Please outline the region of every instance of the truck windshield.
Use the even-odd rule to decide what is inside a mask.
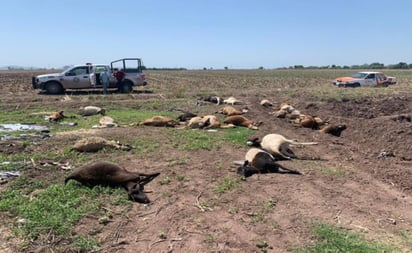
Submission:
[[[368,74],[364,73],[359,73],[361,72],[357,73],[356,73],[351,76],[351,77],[356,78],[362,79]]]
[[[64,75],[69,76],[73,76],[80,75],[89,74],[89,67],[87,66],[77,66],[64,71]]]
[[[97,65],[93,67],[93,72],[96,73],[100,73],[104,72],[105,68],[107,68],[106,66],[98,65]]]

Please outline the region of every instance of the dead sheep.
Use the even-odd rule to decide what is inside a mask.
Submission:
[[[297,171],[291,170],[277,163],[275,157],[269,153],[261,149],[257,148],[252,148],[247,151],[245,156],[245,160],[244,164],[237,168],[237,173],[240,175],[246,177],[252,176],[253,174],[274,173],[283,173],[298,174],[302,174]]]
[[[287,159],[298,158],[290,149],[289,145],[315,145],[319,143],[315,142],[299,142],[285,138],[285,137],[279,134],[268,134],[263,137],[260,142],[258,137],[251,140],[246,143],[250,146],[259,147],[268,152],[277,158],[282,159]]]
[[[232,105],[236,105],[243,104],[243,102],[239,100],[232,96],[228,98],[224,100],[223,99],[223,103]]]
[[[128,151],[132,149],[132,147],[128,145],[122,144],[119,143],[115,141],[111,141],[107,140],[104,138],[96,136],[91,136],[93,137],[89,137],[83,138],[79,140],[74,144],[72,148],[77,151],[82,152],[97,152],[105,148],[111,148],[123,150]]]
[[[187,126],[188,128],[197,129],[211,129],[222,128],[224,129],[228,128],[232,128],[236,127],[232,124],[228,124],[222,125],[221,123],[215,115],[207,115],[203,116],[198,116],[193,118],[189,120]]]
[[[196,114],[191,112],[176,108],[172,108],[167,110],[168,111],[177,111],[182,113],[175,119],[179,122],[185,122],[191,119],[192,118],[197,116]]]
[[[261,122],[255,122],[241,115],[232,115],[234,116],[229,116],[225,118],[223,122],[227,124],[232,124],[236,126],[241,126],[246,127],[253,130],[258,130],[258,128],[261,124]]]
[[[217,118],[216,116],[212,115],[205,115],[200,118],[201,123],[198,125],[202,126],[199,128],[207,129],[216,128],[220,128],[221,124],[221,123]]]
[[[281,103],[279,107],[279,110],[273,113],[277,118],[285,118],[294,119],[298,118],[301,114],[299,110],[296,109],[291,105],[287,103]]]
[[[175,119],[181,122],[184,122],[190,120],[192,118],[197,116],[196,114],[189,112],[184,112]]]
[[[344,124],[335,125],[333,124],[329,124],[331,125],[327,125],[320,130],[319,131],[319,132],[333,135],[333,136],[340,137],[342,132],[348,127]]]
[[[114,122],[114,119],[108,116],[104,116],[99,119],[99,125],[95,125],[91,128],[108,128],[115,127],[119,126]]]
[[[163,116],[154,116],[154,117],[147,119],[142,122],[139,123],[139,125],[151,126],[160,127],[174,127],[179,124],[178,123],[177,121],[169,117]]]
[[[286,111],[287,113],[291,113],[292,111],[296,110],[293,106],[289,104],[284,102],[285,103],[281,103],[279,107],[279,110]]]
[[[90,116],[99,114],[104,115],[105,115],[105,109],[95,106],[86,106],[81,108],[79,114],[83,116]]]
[[[260,101],[260,105],[267,108],[270,107],[274,106],[273,105],[273,103],[266,99],[264,99]]]
[[[159,173],[146,174],[135,172],[131,172],[115,164],[107,162],[96,162],[96,163],[85,165],[78,168],[65,178],[65,185],[70,179],[75,180],[84,185],[90,186],[94,186],[98,185],[116,187],[122,187],[127,191],[129,198],[133,201],[141,203],[150,203],[149,199],[144,191],[144,186],[155,178],[161,174]]]
[[[65,117],[63,113],[64,113],[64,111],[60,111],[58,112],[53,112],[48,116],[48,120],[50,121],[57,122],[63,120]]]
[[[203,122],[203,127],[201,127],[207,129],[212,128],[217,128],[221,127],[221,123],[220,122],[217,118],[216,116],[212,115],[206,115],[202,117],[201,121]]]
[[[212,115],[206,115],[202,117],[203,127],[201,127],[205,129],[216,128],[220,128],[225,129],[229,128],[233,128],[236,126],[233,124],[220,124],[222,123],[218,120],[216,116]]]
[[[315,129],[316,130],[320,128],[324,123],[324,121],[318,117],[314,117],[310,115],[302,114],[299,117],[294,120],[290,121],[293,123],[301,126],[307,128]]]
[[[114,119],[108,116],[104,116],[99,119],[99,124],[103,126],[110,127],[114,127],[118,125],[114,122]]]
[[[285,115],[285,118],[290,119],[296,119],[302,116],[304,114],[300,114],[302,113],[298,110],[295,110],[290,113],[286,113]]]
[[[192,128],[196,129],[199,128],[203,128],[204,124],[203,119],[202,121],[202,117],[198,116],[194,116],[196,117],[193,117],[188,121],[187,126],[188,128]]]
[[[241,115],[245,113],[245,110],[239,110],[232,106],[228,105],[219,109],[216,113],[218,113],[223,114],[228,116],[237,115]]]
[[[300,115],[299,118],[298,118],[290,122],[293,123],[297,125],[299,125],[303,127],[309,128],[313,128],[315,125],[316,124],[314,118],[310,115]]]
[[[210,96],[202,97],[201,96],[199,100],[213,103],[219,105],[223,103],[223,99],[221,97],[213,95]]]

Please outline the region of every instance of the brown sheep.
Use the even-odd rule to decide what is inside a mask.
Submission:
[[[314,119],[311,115],[307,115],[302,114],[300,117],[294,120],[293,123],[298,124],[303,127],[308,128],[312,128],[314,127],[316,123]]]
[[[229,116],[224,119],[224,123],[236,125],[234,126],[243,126],[253,130],[257,130],[259,125],[262,123],[260,122],[256,122],[252,121],[241,115],[232,115],[234,116]]]
[[[316,123],[319,127],[323,125],[328,122],[327,120],[323,120],[319,117],[315,116],[314,119]]]
[[[293,106],[287,103],[281,103],[279,107],[279,110],[273,113],[277,118],[284,118],[295,119],[299,117],[300,113],[300,111],[296,110]]]
[[[154,117],[147,119],[142,122],[139,123],[139,125],[153,126],[160,127],[173,127],[177,125],[178,123],[178,122],[171,118],[164,116],[154,116]]]
[[[239,110],[232,106],[228,105],[226,106],[225,106],[218,110],[217,113],[219,113],[229,116],[235,115],[239,115],[244,114],[244,112]]]
[[[160,174],[160,173],[145,174],[136,172],[130,172],[123,168],[115,164],[107,162],[97,162],[95,163],[86,165],[78,168],[65,178],[65,185],[71,179],[75,180],[84,185],[94,186],[99,185],[115,187],[122,187],[127,190],[130,199],[140,203],[149,203],[150,201],[144,191],[144,186]]]
[[[345,124],[341,124],[337,125],[330,124],[322,128],[319,132],[324,133],[330,134],[337,137],[340,137],[342,132],[343,131],[347,128]]]
[[[48,116],[48,120],[50,121],[57,122],[65,118],[64,113],[63,115],[64,111],[60,111],[58,112],[53,112]]]
[[[324,121],[322,120],[318,117],[314,117],[310,115],[301,114],[298,118],[292,121],[292,123],[297,124],[301,126],[306,128],[317,129],[324,124]]]

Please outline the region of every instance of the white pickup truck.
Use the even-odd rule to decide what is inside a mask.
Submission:
[[[114,61],[109,65],[101,64],[94,64],[88,63],[81,65],[76,65],[60,73],[47,74],[35,76],[32,77],[32,87],[35,89],[40,89],[45,91],[49,94],[62,94],[67,89],[94,89],[98,88],[102,90],[103,86],[99,77],[101,72],[106,68],[110,70],[112,74],[116,71],[123,71],[125,75],[122,82],[117,82],[116,78],[112,75],[110,79],[109,88],[117,88],[122,93],[128,93],[132,92],[134,86],[145,86],[147,83],[142,68],[141,58],[125,58]]]
[[[339,87],[350,87],[371,86],[381,86],[385,87],[391,84],[396,84],[396,78],[391,76],[387,76],[381,72],[358,72],[349,77],[342,77],[336,78],[333,82],[333,84],[338,86]]]

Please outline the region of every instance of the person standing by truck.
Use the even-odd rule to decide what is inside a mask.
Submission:
[[[107,89],[109,85],[110,77],[110,73],[107,67],[105,67],[104,71],[100,74],[100,78],[103,86],[103,94],[107,94]]]
[[[119,70],[115,70],[114,75],[117,81],[117,87],[120,88],[122,86],[125,75],[125,74],[121,69]]]

